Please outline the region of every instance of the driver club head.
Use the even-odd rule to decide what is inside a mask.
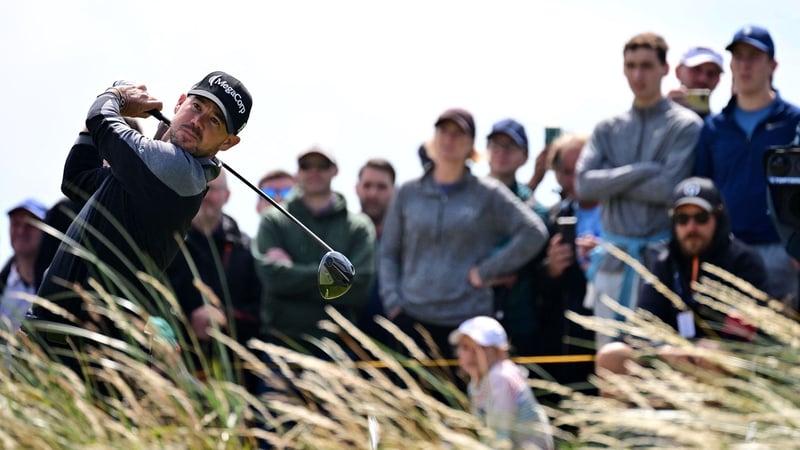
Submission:
[[[318,273],[318,285],[321,296],[327,300],[338,298],[348,292],[351,287],[355,272],[353,264],[341,253],[334,251],[328,251],[323,257],[320,263]]]

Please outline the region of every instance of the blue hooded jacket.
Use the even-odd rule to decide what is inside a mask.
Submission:
[[[712,179],[720,191],[728,209],[732,231],[736,237],[749,244],[780,243],[780,238],[768,214],[767,199],[767,186],[763,164],[763,155],[769,147],[789,145],[795,137],[795,131],[800,121],[800,109],[782,99],[776,91],[773,109],[766,119],[757,125],[750,139],[735,121],[736,96],[735,95],[720,113],[707,119],[701,131],[695,151],[695,175]]]

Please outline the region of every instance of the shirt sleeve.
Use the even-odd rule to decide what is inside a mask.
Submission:
[[[81,205],[86,202],[108,176],[110,172],[109,168],[103,166],[103,161],[89,133],[81,132],[78,138],[72,147],[67,157],[63,172],[61,190],[69,199]]]
[[[99,96],[92,106],[87,117],[86,125],[99,152],[99,156],[109,162],[111,172],[127,192],[144,197],[153,194],[152,183],[157,180],[178,196],[188,197],[200,194],[205,191],[208,181],[203,166],[199,160],[174,144],[150,139],[130,127],[120,114],[118,99],[111,92]]]
[[[643,181],[658,174],[662,167],[657,163],[649,161],[639,162],[618,166],[614,166],[608,156],[612,151],[609,135],[606,131],[606,127],[601,124],[596,128],[591,137],[581,152],[576,168],[577,175],[576,182],[576,193],[581,200],[605,200],[623,193],[635,187]]]
[[[355,275],[349,293],[337,300],[337,305],[361,307],[367,302],[374,278],[376,265],[375,258],[375,236],[374,227],[369,219],[360,215],[350,214],[353,228],[349,236],[349,247],[345,251],[355,269]]]
[[[294,262],[290,265],[267,258],[265,253],[271,248],[281,248],[285,249],[290,247],[280,238],[287,234],[282,231],[284,226],[296,226],[293,224],[283,223],[283,216],[277,216],[278,210],[270,210],[261,220],[257,234],[252,246],[256,271],[262,283],[263,291],[276,298],[308,298],[318,302],[319,295],[317,283],[308,283],[317,277],[318,269],[318,264]]]
[[[403,190],[402,186],[396,193],[388,209],[381,238],[381,248],[379,254],[379,266],[380,294],[385,312],[388,312],[397,307],[404,306],[400,288],[402,272],[401,263],[401,251],[403,231]]]
[[[649,203],[668,205],[675,186],[682,180],[690,176],[695,162],[694,154],[701,126],[699,120],[679,125],[680,129],[676,130],[675,137],[669,146],[669,150],[666,160],[663,164],[659,164],[660,168],[657,173],[637,183],[636,189],[630,189],[623,193],[623,197],[632,200]]]
[[[509,236],[510,240],[490,256],[478,265],[478,271],[481,277],[486,280],[513,272],[535,257],[548,241],[549,235],[546,226],[539,216],[523,203],[507,188],[498,183],[492,188],[490,201],[492,209],[492,215],[495,219],[495,225],[498,229],[500,235]]]

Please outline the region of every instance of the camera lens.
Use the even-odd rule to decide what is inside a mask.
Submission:
[[[768,170],[768,176],[775,176],[779,177],[786,176],[791,169],[791,162],[787,156],[779,154],[775,154],[769,158]]]

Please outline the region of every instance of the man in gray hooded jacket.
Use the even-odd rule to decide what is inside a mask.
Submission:
[[[602,205],[602,221],[605,232],[604,240],[620,248],[636,259],[647,261],[664,247],[669,238],[670,220],[667,213],[671,192],[678,182],[691,174],[693,160],[693,151],[702,123],[695,113],[664,97],[661,91],[661,81],[670,71],[666,61],[667,45],[663,38],[653,33],[642,33],[629,40],[624,47],[624,72],[634,96],[633,106],[629,111],[601,122],[596,127],[577,164],[576,193],[581,200],[599,200]],[[587,302],[594,305],[596,316],[605,318],[615,317],[610,308],[598,299],[604,294],[630,308],[635,308],[639,281],[634,271],[615,258],[601,253],[602,247],[598,247],[586,276],[591,282]],[[608,341],[608,337],[597,332],[597,347]]]

